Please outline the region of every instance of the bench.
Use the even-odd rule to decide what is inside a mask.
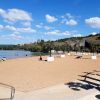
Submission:
[[[99,87],[100,89],[100,74],[97,72],[84,72],[85,75],[78,75],[83,79],[78,79],[81,81],[89,84],[90,85],[94,86],[95,87]]]

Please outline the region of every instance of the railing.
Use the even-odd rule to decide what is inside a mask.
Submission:
[[[83,81],[81,78],[81,81],[85,82],[91,85],[98,87],[100,87],[100,74],[99,73],[100,71],[95,71],[91,72],[85,72],[84,71],[85,75],[78,75],[84,78]],[[95,72],[96,72],[96,73],[95,74]]]
[[[0,98],[0,100],[13,100],[14,99],[15,89],[14,87],[3,83],[0,83],[0,86],[7,88],[11,89],[10,90],[10,97],[6,98]]]

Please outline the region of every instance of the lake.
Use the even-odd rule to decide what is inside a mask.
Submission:
[[[0,50],[0,58],[6,57],[8,59],[19,58],[28,56],[32,56],[33,53],[29,51],[15,50]]]

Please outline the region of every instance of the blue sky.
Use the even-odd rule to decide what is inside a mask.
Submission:
[[[93,34],[93,35],[100,31],[100,0],[0,0],[0,44],[15,44],[30,43],[38,40],[39,39],[50,40],[54,40],[62,38],[66,38],[74,36],[83,36],[91,34]]]

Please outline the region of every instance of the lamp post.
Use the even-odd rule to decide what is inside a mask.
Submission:
[[[52,56],[51,52],[52,48],[52,44],[51,40],[49,44],[50,50],[50,58]]]

